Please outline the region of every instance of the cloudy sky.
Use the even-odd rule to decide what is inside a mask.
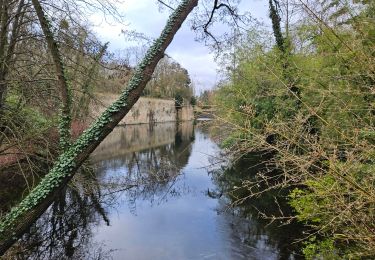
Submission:
[[[94,25],[94,30],[103,42],[110,42],[109,47],[111,51],[115,51],[123,49],[130,45],[134,45],[135,43],[127,43],[124,37],[121,33],[121,30],[134,30],[153,38],[157,38],[165,24],[168,17],[168,11],[160,11],[156,0],[124,0],[123,4],[119,5],[119,12],[125,15],[124,23],[120,23],[112,21],[108,22],[98,13],[89,18]],[[214,56],[204,44],[199,42],[195,41],[195,32],[191,31],[189,25],[186,21],[180,30],[179,30],[170,46],[167,49],[166,53],[187,69],[196,87],[196,93],[198,94],[205,89],[210,89],[215,85],[219,78],[217,71],[218,67],[214,60]],[[267,22],[267,15],[268,9],[266,0],[242,0],[239,8],[239,12],[250,11],[253,17],[259,20]],[[217,35],[224,32],[216,31]]]

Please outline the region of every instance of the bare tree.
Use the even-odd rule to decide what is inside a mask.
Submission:
[[[11,60],[14,53],[15,47],[17,40],[19,32],[19,24],[22,23],[23,13],[23,9],[25,5],[24,0],[16,1],[12,3],[8,0],[1,0],[0,3],[1,10],[0,13],[0,114],[4,107],[5,96],[7,91],[6,77],[8,73]]]

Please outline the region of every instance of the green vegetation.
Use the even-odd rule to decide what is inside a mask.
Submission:
[[[181,65],[170,58],[166,56],[159,62],[156,68],[150,81],[147,85],[143,93],[146,96],[161,98],[170,98],[174,99],[181,105],[185,104],[187,105],[191,99],[193,95],[193,90],[194,88],[187,70],[181,67]]]
[[[299,220],[311,226],[313,230],[304,243],[304,253],[306,258],[343,259],[371,258],[375,256],[375,185],[375,142],[374,138],[375,128],[375,69],[375,3],[371,1],[361,1],[355,5],[344,1],[325,1],[320,5],[310,5],[300,4],[299,20],[293,26],[289,25],[285,27],[289,30],[280,35],[279,1],[270,1],[270,9],[276,45],[267,45],[268,39],[262,38],[260,32],[252,32],[242,44],[236,46],[235,54],[237,66],[228,71],[228,80],[220,85],[214,96],[220,120],[230,129],[231,134],[223,142],[223,146],[227,147],[236,158],[253,151],[271,150],[277,153],[272,160],[283,176],[272,182],[269,178],[259,180],[260,185],[267,184],[267,188],[291,187],[289,202]]]
[[[142,93],[142,96],[166,99],[173,99],[180,103],[181,106],[189,104],[194,94],[194,86],[186,69],[182,67],[179,63],[167,55],[165,55],[158,63],[152,76],[146,87]],[[98,68],[98,79],[101,84],[95,84],[94,88],[94,92],[99,92],[104,94],[109,93],[113,93],[120,94],[124,84],[129,81],[135,70],[130,64],[123,65],[121,60],[114,60],[107,64],[105,68]],[[125,51],[127,55],[131,56],[134,51],[133,48]],[[108,66],[113,70],[107,70]],[[91,99],[86,98],[86,102]]]

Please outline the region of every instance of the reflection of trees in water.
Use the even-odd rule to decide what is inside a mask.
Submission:
[[[153,149],[162,150],[166,150],[166,154],[180,154],[194,139],[194,126],[192,121],[186,121],[178,124],[174,123],[163,123],[156,124],[152,127],[144,124],[140,125],[132,125],[116,128],[100,145],[94,152],[92,156],[93,161],[102,167],[111,168],[120,167],[128,162],[133,153],[149,152]],[[178,164],[184,163],[186,165],[187,160],[184,162],[182,156],[181,158],[177,157],[178,161],[174,162]],[[174,159],[172,155],[170,159]]]
[[[265,174],[269,176],[277,176],[277,172],[272,165],[269,165],[269,159],[271,155],[251,154],[248,157],[237,162],[229,169],[225,170],[221,169],[213,172],[213,178],[217,187],[217,191],[211,191],[207,196],[225,193],[227,195],[220,198],[222,204],[219,208],[230,223],[232,223],[233,234],[250,247],[255,248],[261,244],[265,244],[263,247],[275,248],[278,252],[277,259],[290,259],[290,257],[298,258],[298,245],[294,244],[295,240],[301,238],[303,227],[292,219],[283,219],[284,217],[293,215],[287,201],[288,190],[282,189],[272,190],[262,193],[255,197],[249,197],[250,194],[247,188],[240,188],[249,183],[258,183],[256,178]],[[263,188],[261,184],[252,186],[255,193],[254,186],[259,190]],[[275,218],[279,218],[284,220],[275,220]],[[277,177],[271,180],[277,181]],[[272,217],[272,221],[267,217]]]
[[[92,229],[102,221],[109,224],[107,213],[111,207],[115,207],[119,202],[119,197],[124,198],[128,201],[130,209],[135,211],[137,200],[147,200],[153,203],[159,203],[172,197],[179,196],[183,193],[188,192],[186,187],[177,187],[175,184],[180,177],[182,168],[186,166],[191,152],[191,143],[193,139],[193,127],[182,135],[181,130],[175,132],[177,142],[173,142],[169,144],[136,152],[128,153],[122,156],[100,162],[95,173],[86,171],[76,175],[73,181],[61,194],[44,214],[31,226],[29,231],[7,252],[6,259],[103,259],[110,258],[110,252],[103,251],[101,245],[93,244],[92,239],[93,234]]]
[[[102,251],[100,245],[92,245],[91,239],[92,235],[92,227],[98,224],[101,220],[109,224],[106,212],[102,205],[103,199],[102,192],[93,175],[80,173],[74,183],[62,191],[60,195],[52,204],[46,212],[37,220],[17,243],[9,250],[5,256],[6,259],[103,259],[109,256],[109,252]]]
[[[175,134],[174,142],[169,144],[151,148],[140,151],[123,154],[120,159],[118,157],[112,160],[106,160],[97,164],[98,168],[98,176],[101,176],[101,183],[120,183],[121,185],[110,185],[106,184],[106,186],[111,188],[110,194],[121,190],[125,193],[122,197],[127,199],[130,209],[135,213],[137,200],[145,200],[157,204],[167,200],[171,197],[179,196],[183,193],[187,192],[188,188],[176,186],[177,181],[181,176],[181,170],[187,165],[191,152],[192,147],[191,145],[194,138],[192,123],[190,122],[191,127],[179,127]],[[132,185],[131,189],[122,190],[123,182]]]

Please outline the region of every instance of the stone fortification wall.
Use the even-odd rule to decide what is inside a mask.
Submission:
[[[193,107],[189,105],[190,106],[184,106],[181,108],[177,110],[177,117],[179,121],[189,121],[194,119],[194,111]]]
[[[183,121],[188,121],[194,119],[193,108],[190,106],[186,106],[176,111],[175,104],[174,100],[166,99],[159,99],[155,98],[141,97],[125,117],[120,123],[128,125],[131,124],[145,124],[150,123],[173,122],[178,120]],[[107,107],[117,99],[117,95],[111,94],[98,94],[97,97],[99,101],[94,104],[91,109],[93,118],[97,118],[105,109]]]

